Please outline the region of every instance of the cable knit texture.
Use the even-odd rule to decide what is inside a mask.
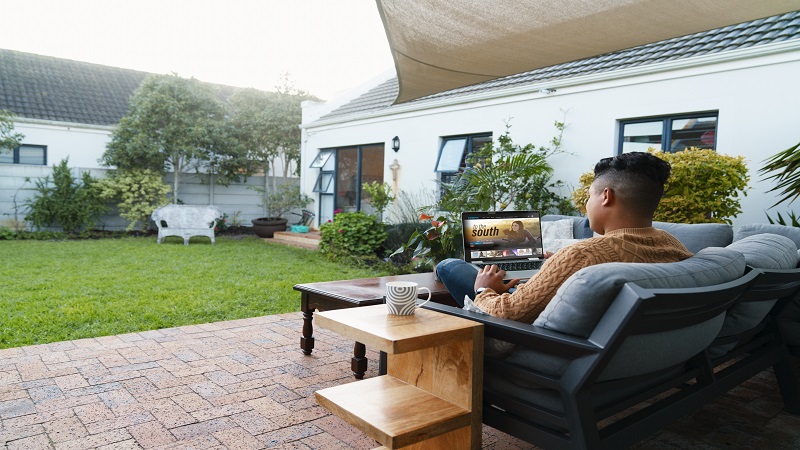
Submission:
[[[547,260],[538,273],[512,293],[499,294],[489,288],[476,296],[475,304],[484,311],[492,315],[526,323],[532,323],[554,296],[560,285],[580,269],[593,265],[611,262],[664,263],[684,260],[692,255],[679,240],[668,233],[653,227],[620,229],[608,232],[604,236],[583,240],[559,251]]]

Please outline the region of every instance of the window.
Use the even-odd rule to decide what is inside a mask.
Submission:
[[[362,184],[376,181],[383,184],[384,162],[384,144],[371,144],[329,149],[321,149],[309,168],[320,168],[313,190],[319,194],[319,219],[321,224],[333,219],[333,210],[338,209],[344,211],[352,211],[371,210],[371,206],[366,200],[362,200],[361,191]]]
[[[453,182],[457,174],[465,169],[467,165],[466,160],[469,154],[480,149],[485,145],[491,143],[492,138],[492,134],[475,134],[477,135],[457,136],[443,138],[435,170],[439,175],[440,182],[448,183]]]
[[[6,150],[0,152],[0,163],[11,164],[47,165],[47,146],[23,144],[18,147],[10,151]]]
[[[718,111],[680,115],[644,118],[620,121],[620,140],[618,149],[620,153],[636,151],[646,151],[649,147],[670,152],[676,152],[691,147],[715,150],[716,146],[716,133],[718,118]]]

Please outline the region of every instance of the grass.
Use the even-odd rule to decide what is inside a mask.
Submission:
[[[50,241],[0,241],[0,348],[4,348],[133,332],[201,323],[299,311],[299,293],[291,288],[294,284],[382,275],[372,270],[347,267],[329,261],[316,252],[270,243],[251,237],[240,239],[218,237],[213,247],[207,239],[193,238],[189,246],[184,246],[180,238],[167,238],[163,244],[157,245],[155,237],[131,238],[117,239]]]

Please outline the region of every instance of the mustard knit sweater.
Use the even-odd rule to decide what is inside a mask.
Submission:
[[[620,229],[608,232],[602,236],[584,240],[564,248],[556,253],[543,264],[541,270],[527,282],[519,286],[514,293],[499,294],[491,289],[486,289],[476,297],[475,304],[491,315],[531,324],[545,308],[563,282],[580,269],[593,265],[610,262],[676,262],[693,256],[678,239],[664,231],[650,227]]]

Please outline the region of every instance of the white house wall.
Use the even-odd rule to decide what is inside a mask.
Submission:
[[[796,118],[800,95],[796,80],[800,77],[800,50],[795,49],[769,55],[724,61],[700,60],[687,67],[654,69],[652,73],[634,73],[627,77],[590,76],[583,79],[562,80],[546,86],[557,90],[550,95],[536,91],[511,96],[481,99],[467,103],[412,109],[411,105],[391,108],[401,113],[391,115],[379,114],[351,122],[305,127],[303,141],[302,184],[307,193],[316,197],[312,190],[319,170],[307,168],[319,149],[385,142],[384,181],[392,183],[391,163],[396,159],[400,166],[397,187],[407,193],[434,188],[434,170],[442,137],[455,135],[491,132],[495,139],[504,132],[507,119],[511,125],[511,136],[515,143],[545,145],[557,134],[552,122],[564,120],[567,125],[563,135],[562,149],[570,153],[554,157],[551,162],[555,169],[555,177],[575,187],[581,173],[591,170],[596,160],[616,154],[619,120],[634,118],[718,110],[717,152],[725,154],[745,156],[751,178],[751,188],[742,202],[744,212],[733,220],[735,227],[745,223],[766,222],[765,210],[777,200],[778,196],[766,193],[771,185],[762,181],[758,172],[764,159],[797,143],[800,139]],[[401,148],[397,154],[390,149],[393,136],[401,139]],[[791,205],[783,205],[770,212],[791,210]]]
[[[32,122],[22,119],[15,122],[15,131],[24,135],[23,144],[47,146],[47,166],[53,166],[59,164],[63,159],[69,158],[69,167],[100,168],[99,159],[105,150],[107,143],[110,142],[112,127],[91,127],[79,125],[67,125],[40,121]]]

